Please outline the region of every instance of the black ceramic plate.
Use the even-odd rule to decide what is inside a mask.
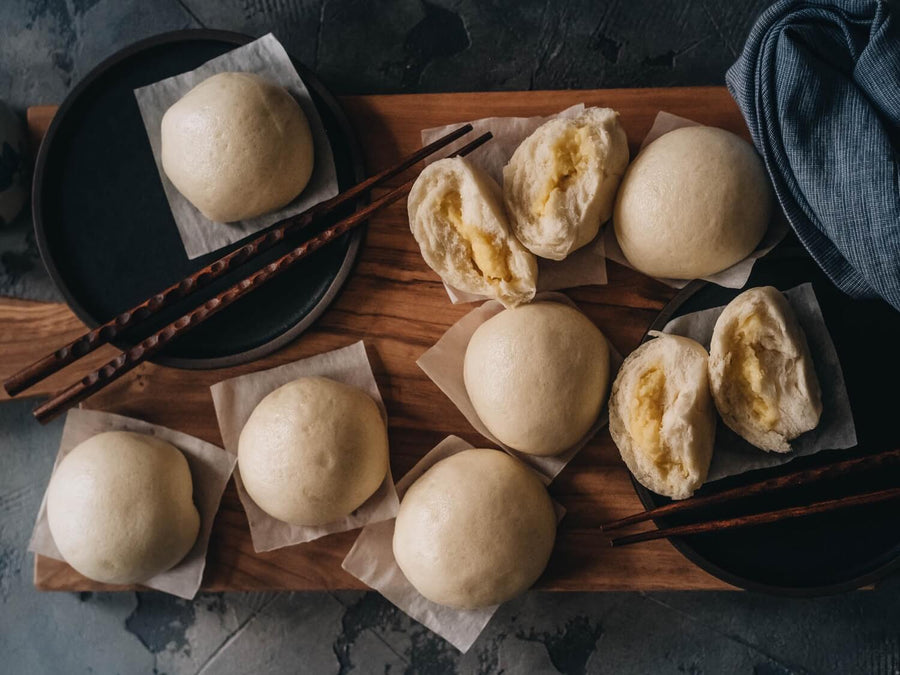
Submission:
[[[194,30],[163,34],[138,43],[110,57],[89,74],[65,100],[48,131],[37,160],[33,200],[36,234],[44,264],[73,311],[89,326],[96,326],[222,255],[240,244],[191,260],[187,258],[166,199],[132,90],[136,88],[184,72],[251,40],[248,36],[220,31]],[[330,303],[349,274],[364,233],[358,229],[310,257],[169,345],[155,360],[168,365],[196,368],[222,367],[253,360],[287,343],[311,324]],[[350,127],[336,101],[310,71],[296,63],[299,74],[310,91],[331,142],[340,186],[343,190],[363,178],[361,157]],[[118,347],[129,345],[181,315],[187,309],[180,303],[130,334],[123,335]],[[204,298],[214,295],[244,275],[289,250],[285,244],[268,252],[255,265],[216,281],[200,293]]]
[[[887,503],[760,526],[671,539],[677,549],[700,567],[727,582],[743,588],[785,595],[818,595],[845,591],[865,585],[900,566],[900,532],[897,503]],[[852,300],[838,291],[801,250],[778,250],[757,264],[746,287],[768,285],[784,290],[808,281],[812,283],[843,367],[860,446],[850,451],[828,451],[790,462],[782,467],[751,472],[712,483],[713,490],[740,485],[831,461],[899,447],[896,383],[900,380],[900,352],[896,347],[900,333],[900,314],[883,302]],[[753,498],[727,509],[716,508],[716,518],[763,511],[878,488],[894,487],[900,483],[900,467],[822,484],[784,495]],[[659,331],[671,318],[702,309],[726,304],[740,292],[703,282],[694,282],[676,296],[650,328]],[[632,481],[646,509],[670,502]],[[655,521],[658,527],[674,526],[691,520],[673,517]],[[697,495],[711,491],[707,485]]]

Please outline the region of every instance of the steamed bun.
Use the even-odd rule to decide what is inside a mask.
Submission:
[[[479,326],[470,339],[464,358],[464,383],[475,412],[491,433],[504,444],[516,450],[533,455],[555,455],[575,445],[590,429],[597,419],[606,400],[610,376],[609,347],[604,335],[585,315],[568,305],[552,302],[537,302],[499,313]]]
[[[497,299],[508,308],[533,299],[536,290],[537,266],[535,258],[510,233],[498,186],[488,175],[462,157],[440,159],[426,167],[417,178],[408,198],[408,212],[410,228],[420,248],[424,260],[445,282],[456,289]]]
[[[173,567],[185,557],[196,541],[200,526],[200,516],[192,500],[193,486],[190,470],[184,455],[172,445],[156,437],[124,431],[111,431],[96,435],[79,444],[64,457],[53,474],[48,488],[46,502],[48,524],[55,543],[66,562],[84,576],[103,583],[130,584],[143,582]]]
[[[520,144],[504,169],[504,197],[515,235],[532,253],[545,258],[561,260],[596,237],[600,227],[611,215],[616,191],[629,159],[627,139],[616,112],[607,108],[590,107],[574,118],[555,118],[544,123]]]
[[[618,193],[613,220],[615,234],[624,256],[635,269],[654,277],[689,279],[707,276],[723,270],[746,258],[761,241],[768,227],[773,207],[773,195],[763,163],[752,146],[739,137],[725,130],[711,127],[685,127],[665,134],[648,145],[629,166]]]
[[[396,562],[407,579],[425,598],[441,605],[464,609],[475,609],[499,604],[516,596],[531,587],[545,569],[554,545],[556,530],[556,515],[547,490],[533,472],[504,452],[487,449],[470,449],[440,460],[414,482],[404,496],[396,519],[392,545]]]
[[[375,401],[360,389],[322,377],[302,377],[271,392],[256,406],[241,432],[238,445],[238,463],[241,479],[248,494],[261,509],[276,519],[295,525],[310,526],[324,525],[349,515],[366,501],[381,485],[388,470],[389,458],[386,426]]]
[[[822,412],[821,392],[805,335],[790,305],[782,293],[773,287],[759,287],[745,291],[729,303],[717,320],[711,340],[709,374],[713,397],[724,422],[733,430],[756,447],[773,452],[790,452],[789,441],[817,426]]]
[[[610,433],[630,471],[641,484],[656,493],[675,499],[686,499],[705,482],[712,457],[716,420],[707,377],[707,352],[699,343],[684,337],[660,334],[655,338],[643,344],[625,359],[614,382],[610,402]]]
[[[161,125],[161,162],[165,174],[182,195],[210,220],[224,223],[248,219],[279,209],[293,200],[306,186],[312,173],[314,160],[313,141],[308,121],[296,100],[283,88],[255,74],[240,72],[226,72],[213,75],[193,88],[165,112]]]

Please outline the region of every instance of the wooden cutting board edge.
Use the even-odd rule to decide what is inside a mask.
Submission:
[[[652,122],[652,115],[645,115],[639,120],[628,116],[628,103],[639,108],[666,109],[685,116],[708,117],[710,109],[722,112],[707,121],[748,136],[724,87],[703,87],[638,90],[611,90],[356,96],[341,97],[341,102],[360,134],[370,172],[376,171],[417,146],[419,128],[490,115],[535,115],[546,114],[580,101],[596,105],[608,105],[622,111],[624,119],[639,127],[629,130],[630,139],[643,137]],[[635,547],[626,558],[633,573],[609,579],[576,584],[574,579],[542,580],[537,589],[559,591],[594,590],[720,590],[734,588],[698,569],[675,552],[668,542],[655,542],[644,547]],[[22,325],[22,334],[34,337],[34,326],[43,326],[54,346],[81,333],[84,327],[64,304],[2,299],[0,303],[0,323],[21,321],[22,316],[32,317]],[[292,575],[282,587],[268,580],[263,584],[256,584],[252,571],[241,571],[237,584],[227,574],[204,580],[203,590],[330,590],[366,588],[359,581],[342,572],[336,580],[311,576],[301,583]],[[97,583],[80,576],[64,563],[35,555],[35,587],[41,590],[89,591],[94,590],[126,590],[135,587],[115,587]],[[28,108],[28,125],[35,147],[48,128],[57,107],[48,105]],[[40,394],[55,390],[66,378],[50,380],[34,393]],[[109,358],[109,351],[85,360],[83,368],[100,364]],[[581,541],[591,548],[597,545],[587,531]],[[346,533],[337,537],[352,542],[355,533]],[[268,555],[253,556],[265,567]],[[252,370],[273,365],[256,362]],[[386,119],[392,120],[388,130],[382,125]],[[630,501],[638,503],[632,492]]]

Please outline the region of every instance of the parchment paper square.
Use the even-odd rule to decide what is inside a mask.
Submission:
[[[235,457],[216,446],[181,432],[127,417],[105,412],[80,409],[73,409],[68,412],[53,473],[65,456],[80,443],[100,433],[108,431],[128,431],[155,436],[172,444],[184,454],[190,469],[193,485],[193,500],[200,516],[200,527],[195,544],[182,561],[172,568],[145,581],[142,585],[187,599],[193,599],[201,585],[210,535],[214,520],[222,495],[236,463]],[[47,518],[47,497],[45,491],[28,550],[53,559],[64,561],[52,537]]]
[[[608,409],[605,403],[597,420],[581,440],[570,448],[555,456],[535,456],[520,452],[501,443],[487,428],[477,414],[466,390],[463,372],[465,353],[471,337],[480,325],[502,311],[504,307],[498,301],[489,301],[468,313],[448,330],[437,343],[418,359],[417,364],[451,401],[480,434],[496,445],[534,469],[545,483],[550,483],[598,431],[608,424]],[[574,302],[562,293],[548,293],[537,294],[534,301],[550,301],[562,303],[578,309]],[[610,352],[610,388],[623,359],[611,343],[607,340]]]
[[[232,244],[281,220],[301,212],[339,193],[332,150],[321,119],[310,94],[281,43],[271,33],[211,60],[194,70],[139,88],[134,91],[165,193],[189,259],[193,259]],[[250,219],[226,224],[210,221],[180,193],[166,176],[161,164],[161,121],[166,110],[202,81],[220,72],[246,72],[258,74],[284,87],[298,102],[308,120],[314,143],[314,169],[308,184],[297,198],[277,211]]]
[[[229,379],[211,386],[211,391],[221,434],[226,450],[237,457],[240,433],[257,404],[268,394],[284,384],[304,376],[321,376],[361,389],[375,401],[387,425],[387,414],[362,341],[349,346],[278,367]],[[379,489],[361,506],[347,517],[322,526],[302,526],[285,523],[265,513],[247,493],[241,480],[239,465],[234,472],[236,487],[248,518],[254,550],[259,553],[315,540],[332,533],[343,532],[392,518],[397,514],[399,502],[390,467]]]
[[[811,455],[823,450],[851,448],[857,444],[854,420],[839,358],[829,333],[812,285],[806,283],[785,291],[785,295],[795,312],[801,326],[805,332],[821,389],[823,409],[819,426],[790,442],[793,449],[790,453],[767,452],[756,448],[733,432],[719,419],[717,425],[715,448],[707,482],[753,470],[783,465],[798,457]],[[721,306],[684,315],[672,320],[664,327],[663,332],[692,338],[708,349],[715,323],[725,307]]]

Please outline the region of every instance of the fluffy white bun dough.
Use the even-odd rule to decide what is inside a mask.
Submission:
[[[633,267],[652,277],[690,279],[707,276],[723,270],[745,258],[753,251],[765,235],[772,213],[773,195],[763,163],[751,145],[736,135],[721,129],[706,126],[681,128],[665,134],[648,145],[629,166],[618,192],[613,219],[615,234],[622,252]]]
[[[689,338],[660,334],[655,338],[646,342],[628,356],[620,368],[612,389],[610,400],[610,433],[630,471],[641,484],[658,494],[675,499],[686,499],[705,482],[713,452],[716,422],[707,375],[708,355],[703,346]]]
[[[587,433],[596,420],[607,398],[610,372],[608,343],[600,330],[582,313],[568,305],[552,302],[537,302],[501,312],[482,324],[471,337],[464,359],[464,381],[468,395],[478,416],[496,438],[509,447],[532,455],[555,455],[571,447]]]
[[[417,479],[404,496],[396,520],[393,541],[394,559],[410,583],[427,599],[446,606],[471,609],[496,605],[514,597],[531,587],[545,569],[554,545],[556,530],[556,517],[551,500],[544,486],[533,472],[504,452],[487,449],[470,449],[441,460]]]
[[[520,144],[505,167],[503,174],[504,197],[515,235],[530,252],[548,259],[561,260],[596,237],[601,224],[610,218],[617,189],[629,160],[627,138],[616,111],[608,108],[589,107],[575,118],[555,118],[544,123]]]
[[[66,562],[84,576],[103,583],[129,584],[142,582],[175,566],[192,548],[199,532],[200,516],[192,500],[193,484],[187,460],[177,448],[156,437],[124,431],[112,431],[99,434],[79,444],[62,460],[51,478],[47,493],[47,515],[49,527],[55,543]]]
[[[296,100],[283,88],[255,74],[239,72],[227,72],[214,75],[197,85],[167,110],[161,122],[161,160],[164,172],[181,194],[210,220],[225,223],[252,218],[278,209],[289,203],[305,188],[313,171],[314,161],[313,139],[307,119]]]
[[[785,296],[773,286],[748,289],[732,300],[718,318],[711,339],[709,367],[710,384],[716,406],[724,422],[733,430],[756,447],[770,452],[787,452],[791,450],[790,441],[818,425],[822,411],[821,391],[805,334]]]
[[[364,503],[379,488],[388,470],[389,458],[386,426],[375,401],[360,389],[322,377],[303,377],[282,386],[270,393],[257,405],[241,432],[238,450],[238,463],[241,479],[248,494],[261,509],[276,519],[295,525],[314,526],[326,524],[347,516]]]
[[[410,227],[426,263],[449,285],[459,290],[494,298],[509,308],[531,300],[535,294],[538,270],[536,259],[510,232],[499,187],[491,177],[463,157],[441,159],[427,166],[417,178],[407,200]]]

